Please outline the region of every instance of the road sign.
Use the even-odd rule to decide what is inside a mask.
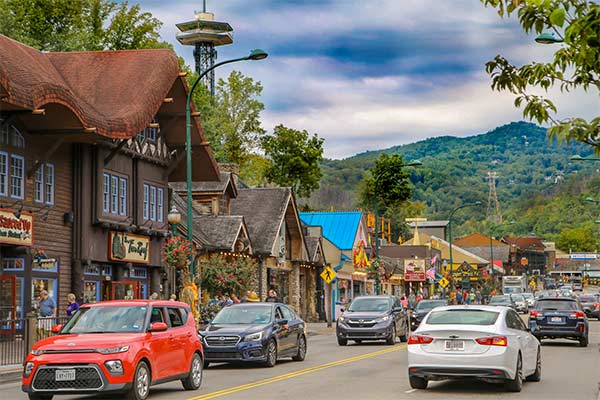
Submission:
[[[535,279],[531,279],[529,283],[529,286],[534,287],[536,286],[536,281]]]
[[[336,273],[330,266],[326,267],[320,275],[323,280],[328,284],[332,282],[336,277]]]
[[[450,282],[444,277],[443,277],[439,280],[439,284],[442,288],[446,288],[449,284]]]

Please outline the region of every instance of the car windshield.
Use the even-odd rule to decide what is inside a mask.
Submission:
[[[493,325],[497,320],[499,313],[485,310],[473,310],[457,309],[455,310],[432,311],[429,315],[427,320],[427,324],[434,325]]]
[[[272,306],[268,305],[251,305],[253,306],[239,305],[241,306],[225,307],[219,312],[212,321],[212,324],[267,324],[271,322],[272,316]]]
[[[512,299],[516,302],[521,302],[525,301],[524,297],[521,295],[517,295],[513,294],[512,297]]]
[[[95,307],[86,307],[80,308],[64,327],[62,333],[78,334],[97,333],[108,333],[141,332],[144,328],[147,312],[147,307],[143,306],[97,306]]]
[[[494,296],[490,299],[489,304],[509,304],[510,302],[510,300],[508,296]]]
[[[596,302],[596,298],[593,296],[581,296],[580,299],[581,302],[591,303],[592,302]]]
[[[389,298],[358,298],[353,301],[349,307],[347,311],[354,312],[385,312],[391,308],[392,300]]]
[[[523,298],[524,297],[529,300],[534,298],[533,294],[523,294]]]
[[[539,310],[562,311],[569,311],[578,309],[576,301],[560,300],[540,300],[534,305],[535,309]]]
[[[429,300],[424,300],[420,302],[419,302],[416,307],[416,311],[429,311],[436,307],[442,306],[446,306],[447,305],[447,301],[443,300],[435,300],[427,301]]]

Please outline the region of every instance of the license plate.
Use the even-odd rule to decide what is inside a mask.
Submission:
[[[74,381],[76,378],[76,373],[75,369],[60,369],[55,371],[55,381]]]
[[[464,341],[456,340],[446,340],[445,343],[445,350],[448,351],[464,351]]]
[[[562,317],[551,317],[550,319],[550,323],[560,324],[565,322],[564,321]]]

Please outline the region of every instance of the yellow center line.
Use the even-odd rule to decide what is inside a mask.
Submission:
[[[407,348],[405,344],[377,351],[356,356],[349,358],[331,362],[300,370],[254,382],[213,392],[196,397],[190,398],[187,400],[206,400],[215,398],[242,391],[251,389],[284,380],[319,371],[325,369],[374,357]]]

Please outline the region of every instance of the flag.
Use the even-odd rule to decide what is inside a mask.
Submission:
[[[429,278],[431,280],[435,280],[435,268],[433,267],[429,269],[428,269],[426,273],[427,278]]]
[[[435,264],[437,260],[437,255],[435,255],[431,260],[431,264],[432,266],[435,265]]]

